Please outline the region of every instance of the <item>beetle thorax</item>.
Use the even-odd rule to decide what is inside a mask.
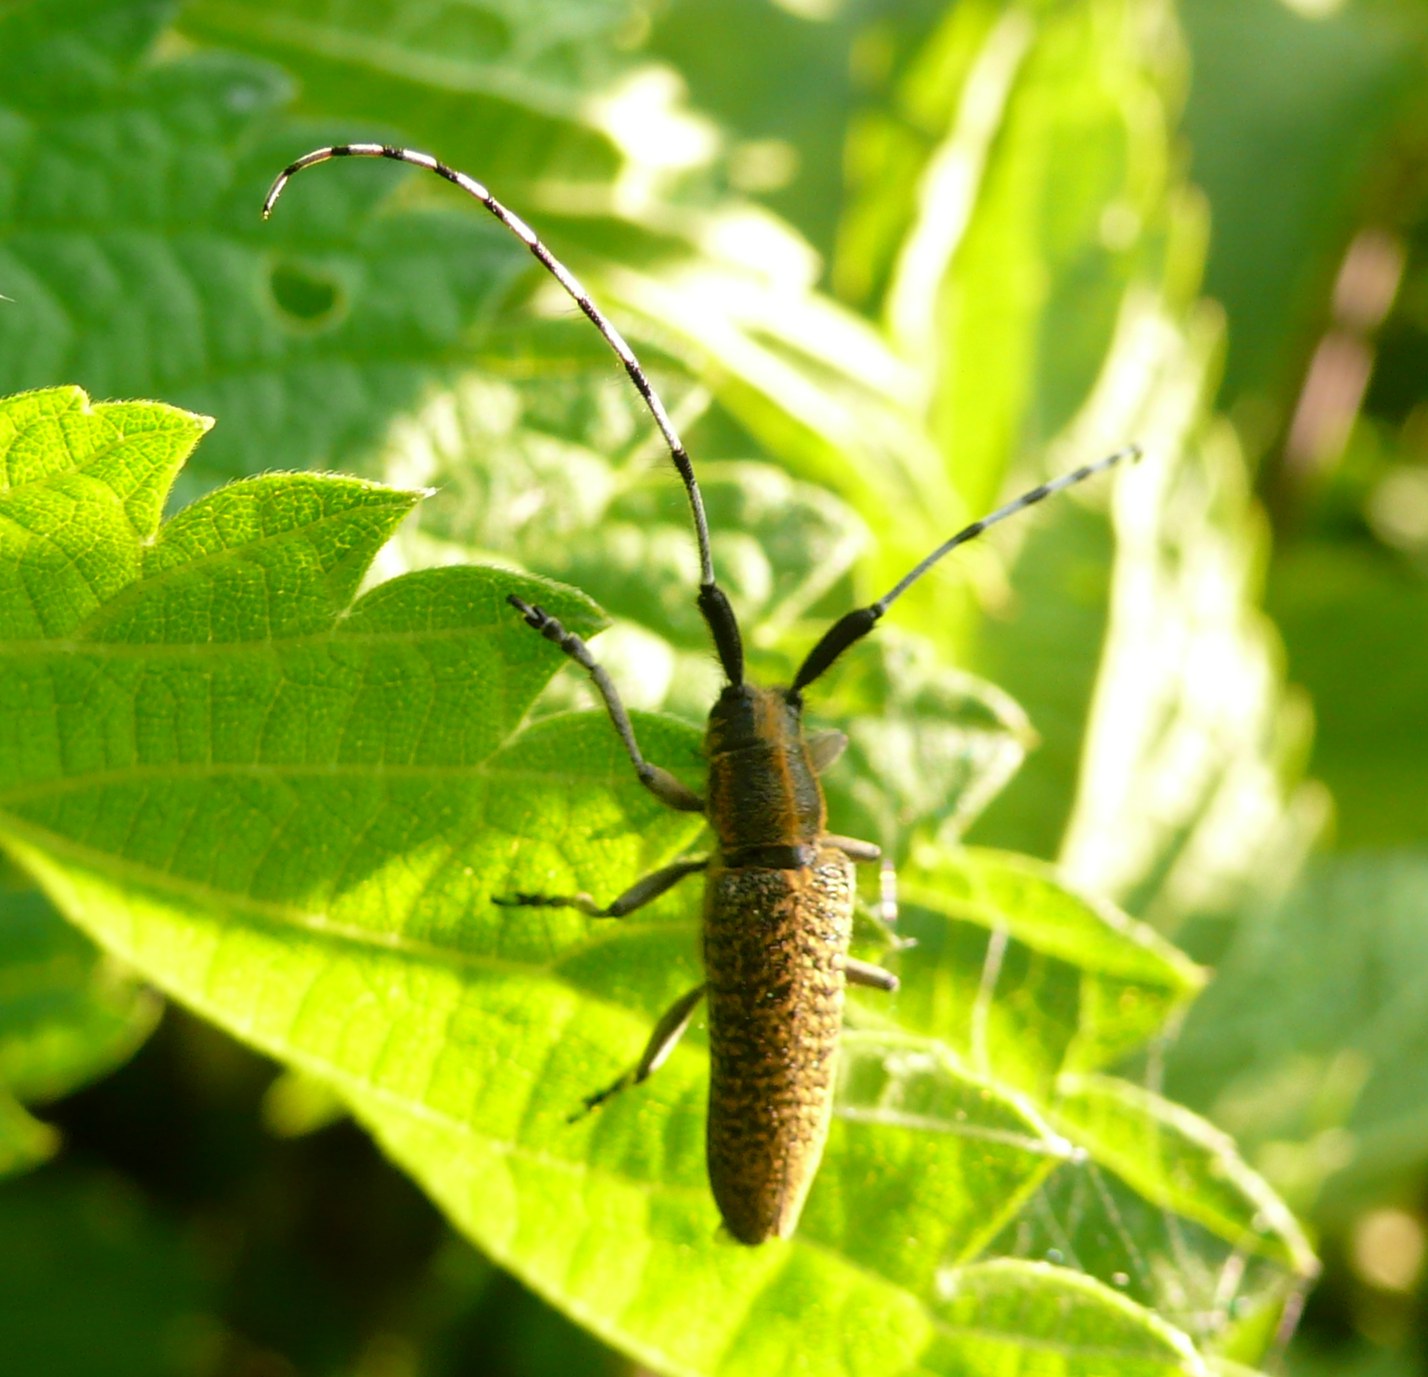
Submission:
[[[737,864],[741,852],[749,853],[746,863],[775,863],[758,860],[761,854],[771,855],[778,848],[810,847],[824,831],[825,813],[822,792],[804,740],[800,709],[783,691],[744,684],[725,687],[710,713],[705,741],[709,770],[707,814],[727,860]]]

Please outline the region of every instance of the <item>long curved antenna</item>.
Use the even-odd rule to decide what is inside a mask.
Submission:
[[[912,569],[885,595],[870,605],[846,614],[828,630],[810,652],[800,668],[789,691],[791,698],[797,698],[805,688],[823,674],[846,649],[871,631],[890,605],[950,551],[976,538],[992,526],[1057,492],[1075,485],[1125,460],[1136,461],[1142,456],[1138,445],[1130,445],[1098,461],[1085,465],[1032,489],[953,535]]]
[[[415,165],[439,175],[481,203],[500,223],[525,244],[534,257],[553,276],[600,333],[620,361],[660,429],[686,491],[693,518],[701,568],[698,605],[709,627],[722,665],[731,684],[737,685],[743,682],[743,654],[739,630],[733,611],[714,574],[707,518],[691,460],[665,408],[625,339],[600,311],[578,279],[553,256],[530,227],[494,197],[481,183],[426,153],[402,147],[377,144],[355,143],[318,148],[298,158],[277,176],[265,198],[261,214],[266,221],[289,181],[299,172],[326,161],[346,157],[383,158]]]

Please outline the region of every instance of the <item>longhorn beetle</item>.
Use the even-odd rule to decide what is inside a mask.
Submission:
[[[636,1066],[585,1102],[587,1110],[652,1074],[669,1055],[703,997],[709,1000],[710,1074],[706,1156],[713,1195],[731,1235],[749,1245],[792,1234],[821,1158],[830,1119],[845,983],[894,991],[897,977],[849,955],[855,889],[853,864],[880,858],[872,843],[828,833],[820,776],[847,742],[838,732],[805,736],[802,723],[803,694],[849,647],[870,632],[892,603],[946,554],[1013,514],[1140,452],[1134,445],[1034,488],[948,538],[876,602],[843,615],[814,645],[788,687],[766,688],[746,682],[740,631],[731,606],[715,578],[703,501],[689,456],[632,350],[573,275],[553,257],[531,229],[475,180],[422,152],[375,144],[350,144],[313,150],[288,166],[275,180],[262,206],[266,219],[290,178],[308,167],[339,157],[389,158],[434,172],[482,203],[558,281],[618,357],[664,437],[688,497],[700,561],[699,606],[727,681],[710,713],[704,740],[709,772],[705,799],[644,758],[617,690],[582,640],[541,609],[512,594],[507,600],[525,622],[588,672],[642,784],[671,809],[704,813],[715,838],[708,858],[680,860],[643,878],[604,907],[585,894],[565,897],[517,894],[497,903],[574,908],[591,917],[623,918],[697,872],[705,875],[703,943],[705,981],[686,993],[660,1018]]]

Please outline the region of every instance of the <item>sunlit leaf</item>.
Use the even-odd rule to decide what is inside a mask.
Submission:
[[[559,714],[521,723],[559,656],[504,603],[514,588],[588,634],[600,623],[580,594],[513,573],[456,566],[396,578],[357,595],[366,567],[415,495],[335,476],[272,475],[223,487],[150,532],[159,492],[203,429],[197,420],[148,402],[91,407],[73,390],[12,399],[6,515],[23,512],[33,537],[2,571],[22,587],[34,630],[0,657],[8,708],[0,838],[71,919],[173,996],[337,1094],[480,1247],[623,1349],[675,1372],[734,1372],[810,1354],[823,1366],[847,1360],[849,1334],[808,1315],[875,1314],[884,1370],[956,1372],[993,1350],[1028,1370],[1050,1348],[1067,1374],[1125,1371],[1197,1371],[1187,1340],[1091,1278],[986,1259],[1081,1152],[1116,1169],[1146,1130],[1146,1114],[1127,1101],[1124,1122],[1083,1146],[1046,1126],[1055,1072],[1117,1055],[1143,1042],[1193,988],[1194,969],[1145,929],[1067,893],[1042,868],[979,853],[911,875],[907,907],[923,941],[897,958],[905,988],[896,998],[859,993],[825,1165],[794,1241],[751,1250],[722,1239],[703,1167],[703,1031],[697,1027],[650,1083],[573,1122],[582,1100],[635,1057],[659,1011],[700,978],[690,893],[675,891],[619,924],[492,902],[519,892],[611,894],[693,843],[700,820],[664,810],[636,781],[604,714]],[[120,581],[96,606],[51,606],[65,586],[22,577],[62,551],[70,529],[100,529]],[[646,752],[697,783],[697,735],[687,725],[639,714],[635,722]],[[1162,1192],[1152,1177],[1134,1184],[1156,1218],[1217,1208]],[[999,1321],[962,1332],[972,1294]],[[937,927],[979,935],[984,951],[963,953]],[[144,502],[124,486],[147,472]]]

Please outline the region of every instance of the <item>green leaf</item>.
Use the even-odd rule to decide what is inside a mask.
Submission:
[[[975,853],[910,885],[929,939],[903,956],[905,992],[897,1001],[855,995],[862,1030],[848,1035],[838,1111],[823,1170],[795,1240],[753,1250],[722,1242],[704,1175],[702,1033],[697,1027],[651,1083],[572,1123],[582,1099],[634,1059],[658,1013],[701,977],[686,895],[674,892],[617,925],[558,909],[512,909],[491,902],[516,892],[611,894],[689,846],[700,820],[666,811],[637,784],[604,714],[558,714],[520,725],[559,656],[504,603],[514,588],[588,635],[598,614],[578,593],[512,573],[455,566],[403,576],[356,595],[368,563],[415,495],[335,476],[272,475],[227,486],[176,515],[152,537],[114,521],[108,536],[129,580],[58,638],[37,635],[0,654],[4,740],[24,744],[0,757],[0,839],[71,918],[165,991],[337,1093],[481,1248],[620,1347],[673,1372],[736,1372],[804,1360],[826,1369],[859,1348],[841,1325],[808,1326],[809,1309],[869,1316],[882,1371],[958,1372],[993,1351],[1027,1371],[1049,1349],[1067,1373],[1100,1373],[1088,1343],[1128,1371],[1199,1371],[1185,1338],[1091,1279],[986,1258],[1077,1152],[1042,1114],[1055,1068],[1094,1064],[1146,1039],[1195,983],[1189,964],[1121,915],[1074,900],[1034,865]],[[152,403],[112,405],[62,447],[53,413],[90,414],[72,391],[7,403],[16,449],[55,455],[6,492],[0,514],[113,508],[115,482],[93,477],[100,456],[163,433],[171,461],[202,428]],[[640,714],[635,723],[646,752],[694,781],[698,739],[688,726]],[[935,922],[1006,936],[999,972],[930,939]],[[1131,1105],[1120,1125],[1099,1128],[1112,1169],[1146,1115]],[[964,1035],[936,1010],[971,979],[974,1014]],[[54,545],[39,538],[0,568],[0,579],[17,583]],[[1150,1180],[1146,1208],[1188,1215],[1190,1197],[1160,1194]],[[56,620],[42,581],[30,581],[36,625]],[[1033,1017],[1020,967],[1048,994],[1044,1018]],[[1118,1032],[1105,1016],[1112,1004],[1140,1009]]]
[[[1078,511],[1033,530],[1013,573],[1013,587],[1028,609],[1025,639],[985,630],[973,664],[1023,701],[1045,742],[1023,777],[993,808],[978,839],[1005,838],[1018,849],[1053,850],[1071,878],[1089,890],[1112,894],[1166,932],[1199,917],[1223,921],[1287,885],[1325,820],[1323,791],[1302,781],[1312,722],[1303,696],[1284,686],[1281,647],[1259,604],[1264,557],[1264,520],[1252,502],[1239,449],[1227,427],[1204,418],[1203,402],[1219,334],[1209,319],[1180,334],[1159,307],[1127,317],[1123,339],[1142,343],[1134,366],[1157,378],[1138,431],[1148,457],[1117,484],[1114,501],[1115,559],[1103,519]],[[1208,922],[1193,931],[1196,953],[1214,957],[1225,937]]]
[[[528,7],[443,3],[427,9],[421,23],[375,0],[349,0],[298,20],[280,0],[235,5],[223,0],[185,5],[182,22],[187,32],[299,67],[307,77],[299,107],[348,139],[387,137],[390,131],[371,129],[372,110],[401,110],[404,138],[472,171],[535,225],[554,251],[578,272],[604,310],[635,338],[661,342],[694,365],[724,410],[706,453],[743,459],[753,440],[790,469],[831,485],[891,527],[905,526],[908,548],[923,549],[937,534],[921,518],[948,496],[925,436],[900,404],[911,376],[866,323],[809,290],[819,268],[805,244],[757,205],[728,200],[719,164],[721,138],[706,117],[685,107],[679,78],[662,66],[629,56],[623,26],[642,27],[624,3],[589,5],[568,0]],[[484,323],[470,359],[500,373],[498,336],[486,338]],[[590,352],[570,343],[560,373],[589,368]],[[513,336],[517,363],[530,353],[524,329]],[[418,179],[414,196],[450,193]]]
[[[7,1094],[0,1094],[0,1178],[23,1173],[47,1160],[58,1147],[58,1135],[49,1127],[29,1114],[17,1100]]]
[[[932,425],[946,455],[956,454],[957,489],[973,512],[992,506],[1014,454],[1039,451],[1069,424],[1098,378],[1128,289],[1156,269],[1166,205],[1163,47],[1153,50],[1144,40],[1145,8],[1112,3],[1007,7],[981,1],[952,7],[898,77],[882,120],[904,126],[900,136],[872,119],[860,138],[897,147],[897,156],[866,159],[877,172],[860,190],[865,202],[889,197],[891,205],[855,209],[848,249],[894,261],[882,304],[902,353],[923,367]]]
[[[942,857],[927,856],[899,876],[899,930],[916,943],[900,956],[905,985],[898,1004],[899,1022],[947,1039],[982,1073],[1015,1086],[1044,1103],[1052,1103],[1055,1078],[1064,1071],[1104,1066],[1139,1048],[1197,991],[1201,978],[1197,969],[1150,928],[1132,921],[1108,904],[1095,904],[1065,890],[1049,867],[1009,854],[969,849]]]
[[[1428,1080],[1420,1053],[1428,1034],[1428,1002],[1420,979],[1428,930],[1428,858],[1419,850],[1364,852],[1316,860],[1299,884],[1266,919],[1241,931],[1203,1005],[1192,1012],[1171,1062],[1171,1087],[1205,1107],[1243,1139],[1252,1159],[1300,1206],[1335,1222],[1365,1199],[1382,1199],[1422,1173],[1428,1132]]]
[[[522,261],[519,247],[466,216],[372,217],[376,202],[392,185],[368,167],[302,191],[314,218],[284,216],[265,227],[257,213],[272,173],[314,140],[312,134],[273,121],[290,83],[270,66],[212,51],[156,62],[148,53],[174,6],[130,0],[35,0],[0,11],[0,202],[8,230],[0,254],[0,372],[12,388],[75,378],[98,396],[163,395],[230,421],[205,447],[187,489],[256,469],[331,464],[331,455],[371,452],[395,412],[414,403],[424,385],[466,357],[466,326],[481,307],[503,296]],[[358,234],[334,238],[331,225],[362,220]]]
[[[1207,913],[1225,915],[1293,870],[1322,818],[1322,796],[1299,788],[1309,729],[1303,703],[1283,692],[1279,649],[1257,610],[1264,537],[1231,436],[1206,420],[1220,344],[1216,323],[1194,307],[1206,247],[1203,211],[1177,179],[1166,138],[1178,105],[1185,70],[1168,5],[1102,0],[1075,6],[974,3],[950,6],[925,33],[915,17],[899,16],[877,30],[887,77],[852,138],[857,197],[846,222],[839,277],[885,312],[894,338],[921,377],[920,399],[969,516],[990,508],[1021,471],[1056,472],[1135,440],[1146,455],[1139,466],[1063,499],[969,554],[982,606],[929,580],[907,598],[911,618],[939,629],[938,649],[1009,692],[1026,713],[1037,740],[1024,769],[976,824],[976,841],[1058,859],[1086,889],[1113,894],[1165,930]],[[1011,550],[1006,576],[989,567],[996,550]],[[1215,951],[1221,936],[1196,932],[1201,951]]]
[[[440,147],[451,160],[481,165],[481,175],[530,204],[542,178],[565,174],[593,183],[614,177],[627,157],[624,145],[644,135],[654,144],[660,133],[619,118],[599,97],[622,80],[639,83],[639,69],[619,54],[621,32],[631,17],[627,0],[564,0],[528,6],[440,1],[414,17],[378,0],[348,0],[300,11],[272,0],[190,0],[179,19],[187,35],[257,55],[303,72],[302,113],[369,123],[374,111],[399,110],[417,142]],[[698,126],[685,131],[665,129],[666,143],[683,131],[697,154],[710,137]],[[678,109],[659,110],[651,103],[647,117],[677,119]],[[362,71],[361,85],[354,90],[352,70]],[[646,101],[656,103],[661,93],[651,88]]]
[[[1122,1061],[1179,1016],[1201,983],[1201,973],[1150,928],[1064,890],[1049,868],[1021,857],[968,849],[902,873],[899,931],[913,942],[896,960],[903,983],[894,1011],[899,1026],[935,1032],[978,1075],[1019,1089],[1065,1142],[1069,1158],[1025,1203],[988,1251],[1073,1265],[1216,1348],[1250,1322],[1273,1325],[1316,1274],[1314,1256],[1286,1208],[1239,1157],[1228,1139],[1192,1114],[1129,1082],[1087,1071]]]
[[[1059,1127],[1148,1201],[1206,1229],[1243,1254],[1267,1256],[1291,1274],[1311,1278],[1318,1268],[1310,1246],[1290,1213],[1263,1180],[1244,1164],[1228,1137],[1203,1120],[1144,1089],[1110,1078],[1069,1076],[1058,1082],[1054,1117]]]
[[[1122,1299],[1193,1335],[1203,1356],[1258,1358],[1298,1313],[1317,1268],[1294,1225],[1283,1228],[1283,1206],[1266,1218],[1256,1208],[1269,1192],[1235,1153],[1204,1152],[1202,1143],[1217,1136],[1201,1122],[1196,1133],[1162,1132],[1162,1124],[1189,1116],[1170,1106],[1168,1115],[1143,1103],[1121,1127],[1130,1131],[1104,1138],[1068,1119],[1067,1126],[1078,1155],[1034,1195],[991,1252],[1052,1263],[1103,1281]],[[1205,1222],[1168,1202],[1177,1195],[1177,1179],[1196,1200],[1197,1214],[1206,1213],[1196,1191],[1203,1186],[1225,1209]],[[1103,1088],[1112,1102],[1138,1101],[1146,1095],[1136,1087],[1110,1081]],[[1134,1152],[1133,1171],[1122,1177],[1116,1169],[1117,1158]],[[1217,1180],[1219,1170],[1228,1171],[1231,1186]]]
[[[11,399],[0,416],[0,476],[7,499],[7,521],[0,533],[0,558],[13,573],[0,603],[0,613],[11,639],[68,635],[137,575],[142,545],[156,531],[164,495],[207,422],[162,408],[89,407],[82,393],[71,387]]]
[[[942,1319],[950,1331],[940,1348],[951,1372],[993,1372],[1005,1366],[1013,1372],[1057,1374],[1104,1371],[1144,1374],[1170,1373],[1201,1374],[1207,1369],[1182,1336],[1168,1326],[1146,1321],[1143,1312],[1092,1280],[1036,1263],[1005,1261],[969,1268],[948,1278],[948,1296]],[[1022,1350],[1028,1331],[1042,1336],[1035,1358],[1024,1357]]]

